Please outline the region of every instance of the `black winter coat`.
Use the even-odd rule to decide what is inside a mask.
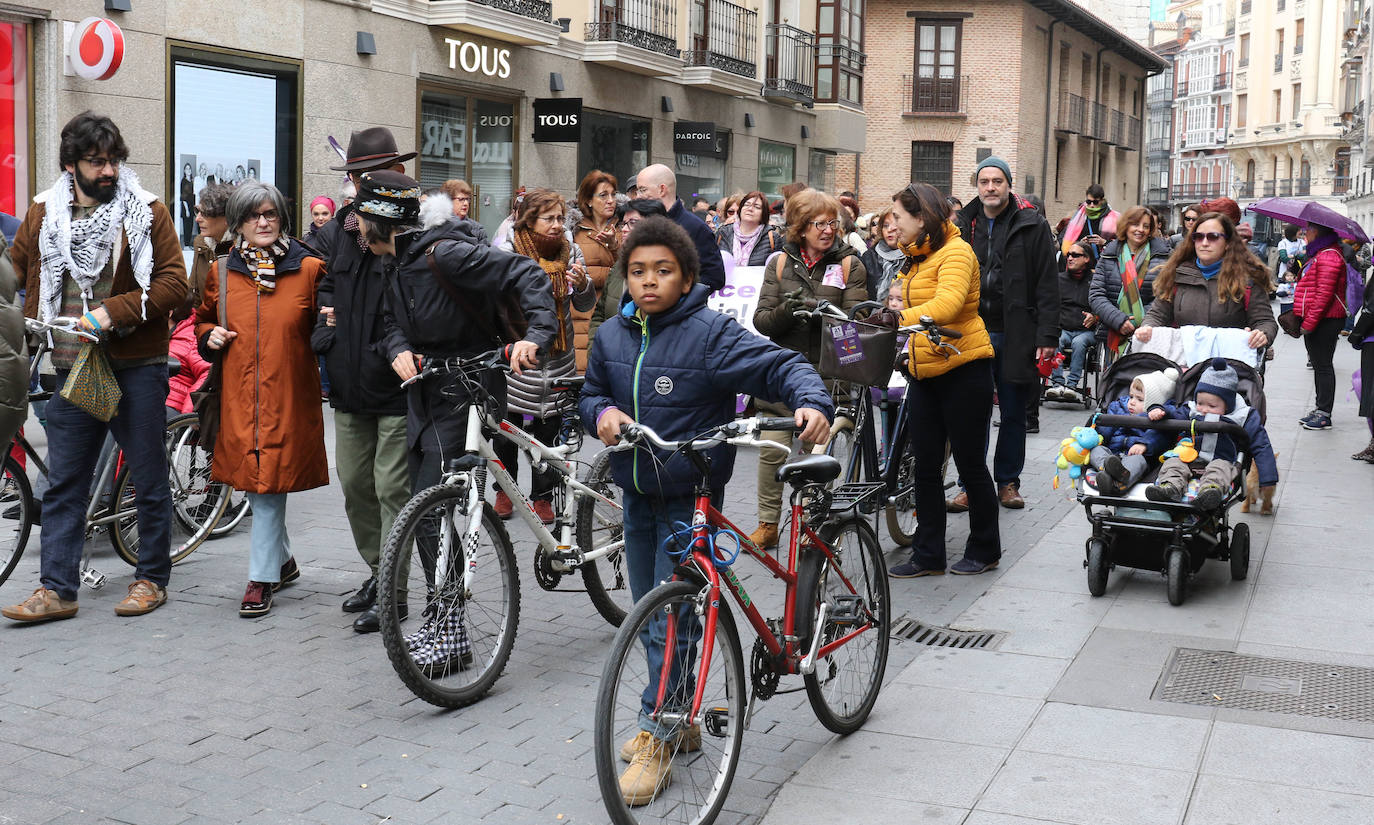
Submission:
[[[723,261],[714,234],[700,218],[684,207],[679,199],[668,212],[668,217],[685,230],[692,239],[697,249],[700,260],[700,272],[697,282],[709,286],[710,292],[723,288],[726,280]]]
[[[1091,312],[1089,298],[1089,293],[1093,276],[1091,271],[1084,271],[1078,277],[1065,270],[1060,270],[1059,277],[1061,308],[1059,324],[1062,330],[1080,333],[1086,329],[1083,319],[1083,312]]]
[[[389,363],[405,351],[428,357],[474,356],[493,349],[497,343],[485,336],[472,314],[495,315],[494,297],[503,295],[517,298],[529,325],[525,338],[545,352],[558,332],[549,278],[533,260],[490,247],[471,230],[472,222],[456,218],[432,229],[396,236],[397,256],[384,258],[386,285],[384,308],[385,335],[383,348]],[[455,407],[468,397],[459,376],[437,376],[409,385],[407,397],[407,441],[413,449],[417,443],[461,450],[467,419],[454,414]],[[425,253],[432,247],[439,274],[468,301],[467,306],[457,304],[431,270]],[[487,386],[496,396],[503,415],[505,407],[505,380],[496,373]]]
[[[330,405],[340,412],[370,415],[404,415],[406,410],[405,394],[384,350],[385,327],[382,308],[385,284],[381,259],[359,247],[355,236],[343,228],[343,218],[355,208],[350,204],[342,209],[337,218],[314,230],[310,243],[326,262],[326,272],[318,287],[317,305],[335,307],[336,326],[330,328],[321,314],[311,338],[312,348],[325,359],[331,385]]]
[[[976,199],[959,211],[956,221],[964,238],[973,248],[979,263],[981,286],[980,313],[990,332],[1000,330],[1005,337],[1001,350],[1003,380],[1021,384],[1038,382],[1040,378],[1036,365],[1036,347],[1058,347],[1060,295],[1053,233],[1046,220],[1030,202],[1012,193],[1011,202],[997,221],[1011,220],[1006,234],[996,233],[1001,242],[995,245],[974,242],[978,222],[986,220],[981,202]],[[1001,294],[1000,310],[985,296]]]
[[[1093,274],[1090,295],[1091,310],[1102,322],[1099,328],[1099,334],[1104,340],[1108,329],[1118,331],[1129,317],[1117,306],[1122,289],[1122,274],[1120,262],[1121,241],[1113,241],[1106,246]],[[1168,260],[1170,252],[1167,242],[1160,238],[1150,238],[1150,258],[1140,288],[1142,304],[1147,312],[1153,299],[1153,280],[1159,268]]]

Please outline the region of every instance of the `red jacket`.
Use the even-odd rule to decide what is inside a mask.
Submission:
[[[1343,303],[1346,284],[1346,263],[1337,248],[1327,248],[1319,252],[1308,262],[1296,287],[1294,298],[1294,312],[1302,318],[1302,330],[1312,332],[1321,320],[1329,318],[1346,318],[1347,310]]]
[[[194,318],[188,317],[180,322],[171,333],[168,353],[181,363],[180,371],[169,379],[169,389],[166,404],[182,413],[188,413],[193,411],[190,393],[199,388],[207,376],[211,365],[201,357],[197,347]]]

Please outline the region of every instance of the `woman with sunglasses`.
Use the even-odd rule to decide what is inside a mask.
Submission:
[[[814,307],[823,299],[847,312],[868,298],[866,270],[856,250],[841,240],[840,203],[832,196],[813,189],[804,189],[787,200],[787,236],[781,252],[767,264],[753,323],[756,330],[783,347],[802,353],[813,366],[819,363],[822,343],[822,328],[819,318],[798,318],[794,312]],[[757,547],[766,548],[777,544],[783,485],[774,475],[787,458],[774,449],[760,452],[758,476],[759,525],[750,537]],[[755,399],[759,413],[771,416],[793,416],[792,409]],[[791,445],[792,433],[768,433],[764,437]]]
[[[1166,242],[1154,237],[1155,223],[1153,213],[1143,206],[1135,206],[1126,211],[1118,222],[1116,239],[1105,246],[1095,269],[1089,296],[1091,311],[1103,321],[1099,337],[1105,336],[1109,351],[1121,355],[1132,335],[1144,320],[1146,308],[1151,304],[1153,275],[1168,260],[1170,251]]]
[[[1268,297],[1272,287],[1269,271],[1247,248],[1230,217],[1217,211],[1200,215],[1193,232],[1185,237],[1156,275],[1153,282],[1154,299],[1134,337],[1142,343],[1150,341],[1154,326],[1175,327],[1194,325],[1247,330],[1249,347],[1269,346],[1276,339],[1278,328]]]
[[[735,212],[726,216],[730,221],[720,227],[716,235],[719,248],[731,256],[736,266],[763,266],[771,255],[783,247],[781,232],[767,225],[768,209],[766,196],[762,192],[752,191],[740,198]]]
[[[1045,400],[1060,402],[1081,402],[1077,389],[1087,363],[1088,354],[1095,342],[1098,318],[1090,308],[1090,291],[1098,259],[1091,244],[1080,242],[1071,245],[1062,260],[1063,266],[1059,274],[1060,296],[1060,349],[1069,348],[1071,353],[1068,374],[1066,378],[1062,367],[1056,367],[1051,377],[1051,385],[1045,393]]]
[[[1169,239],[1170,249],[1177,248],[1183,241],[1186,236],[1191,234],[1201,212],[1199,206],[1188,206],[1183,212],[1181,217],[1182,223],[1179,232],[1172,235]]]

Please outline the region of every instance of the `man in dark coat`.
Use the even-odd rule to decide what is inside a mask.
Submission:
[[[359,633],[376,632],[380,628],[375,582],[382,548],[396,515],[411,495],[407,466],[405,393],[382,348],[383,328],[382,305],[385,286],[381,260],[365,246],[358,223],[355,204],[348,204],[314,234],[313,243],[326,262],[327,273],[319,284],[318,297],[321,315],[311,341],[316,352],[323,355],[331,382],[329,401],[334,410],[337,470],[344,496],[344,507],[359,554],[369,567],[369,579],[342,604],[344,612],[361,612],[352,627]],[[415,154],[400,155],[394,138],[387,129],[379,127],[353,132],[348,143],[348,160],[332,169],[347,172],[355,185],[363,172],[385,169],[404,172],[403,162]]]
[[[639,172],[635,178],[638,188],[638,197],[659,200],[668,211],[668,217],[684,229],[692,239],[697,249],[700,260],[700,275],[698,283],[705,285],[713,292],[725,286],[725,274],[722,257],[714,234],[701,218],[685,208],[678,197],[676,176],[666,165],[654,164]]]
[[[1059,287],[1052,232],[1046,220],[1032,204],[1011,191],[1012,173],[1006,161],[992,155],[978,166],[975,179],[980,199],[961,209],[958,220],[964,239],[972,245],[981,267],[980,315],[990,335],[995,352],[994,367],[1001,421],[993,463],[993,473],[1002,505],[1015,510],[1025,506],[1018,487],[1025,458],[1026,400],[1039,378],[1036,360],[1053,356],[1059,337]],[[961,491],[949,504],[952,512],[967,510],[967,498]]]

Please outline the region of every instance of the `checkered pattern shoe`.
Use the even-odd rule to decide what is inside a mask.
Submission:
[[[473,661],[471,644],[464,622],[465,609],[461,604],[448,609],[436,602],[431,604],[427,611],[430,615],[426,622],[407,642],[412,660],[427,677],[444,676],[454,669],[463,670]]]

